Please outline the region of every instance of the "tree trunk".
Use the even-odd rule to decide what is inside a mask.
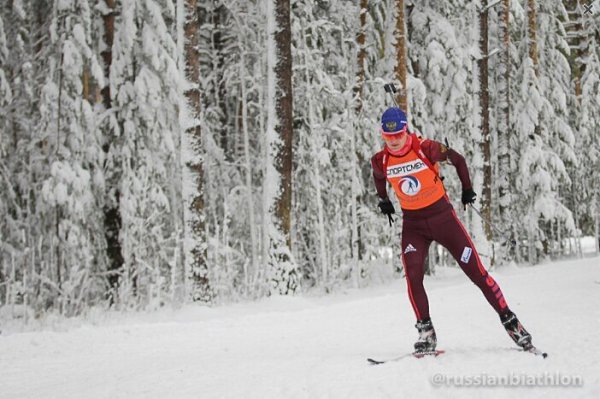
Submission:
[[[412,22],[411,15],[415,7],[414,3],[410,2],[405,6],[405,11],[406,35],[408,42],[411,42],[414,29]],[[415,78],[420,78],[420,67],[418,58],[411,59],[406,53],[407,62],[411,62],[412,73]]]
[[[276,95],[275,106],[279,122],[276,129],[281,141],[280,150],[276,161],[277,169],[281,177],[281,193],[277,201],[276,211],[287,246],[291,249],[290,229],[291,225],[292,174],[293,109],[292,94],[292,66],[291,43],[290,0],[275,0],[275,20],[278,29],[275,34],[275,42],[278,58],[275,68],[275,74],[277,91]]]
[[[500,40],[502,44],[503,52],[502,58],[499,64],[498,88],[501,114],[498,119],[498,159],[499,163],[498,174],[498,201],[501,225],[507,227],[504,229],[507,233],[510,225],[508,208],[510,204],[510,181],[512,174],[510,170],[510,151],[509,147],[510,111],[510,73],[511,69],[510,46],[509,15],[510,17],[509,0],[502,0],[502,7],[499,11],[500,31]]]
[[[406,112],[408,111],[408,106],[407,95],[408,91],[407,82],[407,57],[405,11],[404,0],[396,0],[396,8],[397,12],[395,38],[396,38],[396,57],[395,78],[400,82],[402,87],[398,94],[398,98],[397,98],[400,108]]]
[[[600,209],[596,208],[594,213],[592,216],[594,224],[595,249],[595,251],[596,255],[600,255]],[[597,198],[594,196],[593,200],[595,205],[596,203],[597,205]]]
[[[358,68],[356,84],[354,88],[355,108],[357,116],[362,110],[362,94],[365,77],[365,65],[366,51],[365,47],[366,33],[366,17],[368,10],[368,0],[360,0],[359,27],[359,32],[356,39],[358,48],[357,65]]]
[[[483,155],[483,183],[482,204],[481,211],[483,216],[488,222],[491,221],[491,191],[492,183],[491,162],[490,139],[489,113],[488,54],[488,17],[487,0],[483,0],[482,5],[483,9],[480,13],[479,17],[480,29],[480,36],[479,45],[481,54],[481,58],[478,63],[479,69],[480,93],[479,92],[481,111],[481,125],[482,137],[481,148]],[[484,223],[484,230],[488,241],[492,240],[492,231],[489,223]]]
[[[290,230],[291,222],[292,125],[291,50],[290,1],[286,0],[267,0],[267,49],[266,53],[267,71],[266,109],[267,113],[264,148],[263,205],[263,251],[267,272],[266,277],[271,293],[287,295],[295,292],[298,286],[298,270],[292,258]]]
[[[360,168],[356,167],[364,162],[361,155],[356,150],[356,140],[354,132],[362,130],[361,115],[363,108],[363,94],[365,78],[365,63],[367,54],[365,45],[366,41],[366,20],[368,12],[368,0],[361,0],[359,14],[359,32],[356,39],[357,45],[357,66],[356,83],[354,90],[355,117],[350,136],[350,143],[352,158],[351,204],[351,228],[350,245],[353,268],[353,277],[355,286],[358,286],[360,278],[359,261],[362,260],[362,254],[364,250],[362,243],[361,234],[362,234],[358,219],[358,210],[357,205],[360,200],[360,194],[356,188],[358,184],[356,180],[360,173]]]
[[[312,95],[309,94],[305,96],[306,100],[306,107],[308,111],[308,124],[310,135],[310,142],[312,157],[312,170],[313,174],[312,178],[316,193],[315,203],[317,207],[317,212],[316,231],[318,235],[319,245],[318,257],[317,258],[320,263],[321,269],[321,285],[328,289],[329,269],[328,255],[326,249],[326,240],[325,217],[322,194],[323,189],[322,184],[320,165],[318,154],[323,145],[322,136],[312,129],[319,125],[315,115],[315,108]],[[310,68],[304,68],[304,78],[306,82],[312,82]],[[302,40],[303,51],[310,55],[306,34]],[[309,65],[313,57],[306,56],[305,65]]]
[[[223,29],[222,24],[222,17],[225,9],[220,0],[213,0],[212,19],[212,38],[213,56],[216,61],[214,62],[215,68],[213,72],[215,77],[213,97],[216,101],[220,126],[217,127],[219,134],[220,145],[224,152],[225,159],[230,161],[234,159],[233,149],[230,141],[231,131],[228,127],[227,114],[226,93],[226,84],[224,74],[224,63],[225,55],[224,42],[222,34]]]
[[[205,228],[204,172],[203,157],[203,143],[200,125],[196,122],[194,126],[190,127],[187,132],[189,136],[196,156],[194,162],[189,162],[188,166],[195,176],[195,195],[191,204],[191,231],[195,241],[191,259],[192,299],[196,301],[209,302],[213,300],[213,294],[209,279],[207,260],[207,248]],[[192,117],[198,120],[201,112],[201,102],[199,86],[200,82],[200,68],[199,55],[197,50],[198,44],[198,34],[199,22],[197,6],[197,0],[185,0],[186,16],[184,33],[185,37],[186,76],[191,86],[185,94],[189,105]]]
[[[113,187],[109,184],[107,193],[108,202],[104,209],[104,221],[105,237],[107,245],[107,254],[109,262],[108,267],[108,280],[112,293],[110,296],[111,303],[114,303],[114,297],[119,285],[119,275],[124,262],[119,235],[122,223],[119,204],[120,198],[120,193],[117,186]],[[105,49],[101,54],[104,64],[104,75],[106,84],[101,90],[102,102],[106,110],[111,109],[112,105],[111,101],[110,82],[110,70],[112,62],[112,52],[114,36],[115,10],[115,0],[105,0],[108,11],[103,15]],[[112,144],[112,134],[107,134],[107,139],[103,146],[104,153],[108,154]]]
[[[247,296],[253,287],[254,281],[250,281],[250,273],[256,273],[258,269],[258,240],[256,236],[256,229],[254,212],[255,212],[252,175],[253,171],[253,165],[250,154],[251,149],[250,144],[250,135],[248,125],[248,111],[245,66],[245,56],[242,50],[240,62],[241,102],[241,129],[243,133],[244,149],[245,181],[247,193],[246,192],[249,211],[249,220],[248,220],[250,232],[251,252],[251,271],[245,270],[246,292]]]
[[[91,102],[94,100],[90,97],[90,74],[89,67],[86,65],[83,70],[82,79],[82,98]]]
[[[538,63],[537,36],[536,32],[537,28],[537,24],[536,20],[537,16],[536,6],[537,8],[536,0],[527,0],[527,7],[528,29],[528,34],[527,36],[529,57],[532,59],[536,76],[539,76],[538,71]]]
[[[587,49],[582,48],[582,44],[587,43],[586,32],[583,26],[582,21],[581,8],[578,0],[565,0],[564,3],[568,13],[568,20],[563,23],[567,34],[567,38],[571,51],[569,58],[577,103],[579,105],[581,101],[582,88],[581,85],[581,79],[585,71],[585,64],[583,60],[586,58]]]

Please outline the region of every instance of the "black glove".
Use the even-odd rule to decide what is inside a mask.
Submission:
[[[462,196],[461,200],[463,204],[464,208],[465,211],[466,209],[467,204],[472,204],[476,201],[476,197],[477,195],[472,188],[468,188],[470,189],[464,189],[462,192]]]
[[[388,216],[388,219],[391,227],[394,220],[391,215],[395,213],[395,209],[389,198],[385,198],[387,199],[381,199],[378,205],[378,206],[383,214]]]

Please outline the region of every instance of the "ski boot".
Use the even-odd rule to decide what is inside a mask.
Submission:
[[[417,341],[414,345],[415,353],[431,352],[435,351],[437,343],[436,333],[430,318],[423,320],[418,320],[415,326],[419,333],[419,337]]]
[[[512,340],[519,346],[525,350],[529,350],[533,347],[531,335],[527,332],[514,313],[509,310],[507,313],[500,315],[501,321]]]

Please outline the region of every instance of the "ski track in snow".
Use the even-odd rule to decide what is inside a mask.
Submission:
[[[413,312],[408,300],[404,279],[384,286],[350,291],[325,297],[277,297],[257,302],[209,309],[191,305],[178,311],[116,317],[95,324],[85,321],[62,332],[44,331],[0,335],[0,398],[428,398],[433,397],[456,398],[600,398],[600,263],[600,257],[559,262],[533,267],[503,268],[491,273],[502,288],[509,305],[533,336],[536,345],[550,354],[547,359],[516,351],[494,312],[477,288],[457,269],[440,268],[437,277],[426,277],[432,317],[438,336],[438,347],[447,353],[437,358],[407,359],[371,367],[365,358],[387,359],[409,352],[416,337]],[[511,372],[515,375],[538,376],[544,374],[583,378],[583,387],[484,387],[432,386],[431,379],[438,374],[468,378],[509,376]]]

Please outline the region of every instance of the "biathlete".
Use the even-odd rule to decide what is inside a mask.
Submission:
[[[403,264],[407,281],[408,295],[417,319],[415,326],[420,336],[414,346],[416,352],[435,352],[437,342],[436,333],[430,317],[428,298],[423,285],[425,260],[431,241],[436,241],[449,251],[463,271],[482,292],[489,303],[498,314],[503,325],[514,342],[525,350],[533,349],[532,338],[509,307],[499,286],[485,268],[469,235],[457,216],[449,200],[438,170],[438,162],[448,161],[455,167],[462,185],[462,206],[474,203],[476,195],[473,190],[466,161],[459,153],[436,141],[419,138],[408,131],[406,114],[399,108],[393,107],[386,110],[381,117],[381,134],[386,146],[371,158],[374,182],[380,201],[378,206],[390,219],[395,210],[387,194],[386,183],[391,185],[399,201],[402,211],[403,222],[401,243]]]

